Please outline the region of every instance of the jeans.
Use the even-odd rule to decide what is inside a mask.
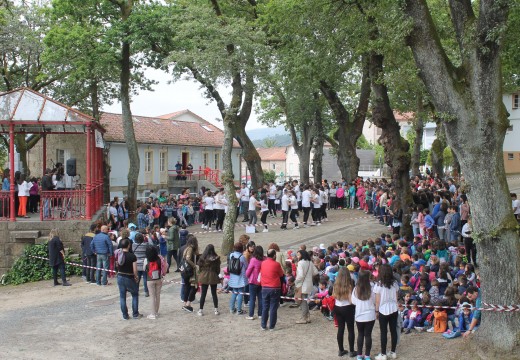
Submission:
[[[344,336],[345,324],[347,325],[348,333],[349,351],[353,352],[354,350],[355,332],[354,328],[355,310],[355,305],[349,305],[345,306],[335,306],[334,310],[338,325],[337,340],[339,351],[344,351]]]
[[[54,282],[55,285],[58,284],[57,275],[58,269],[59,269],[62,281],[64,283],[66,282],[65,269],[65,265],[63,262],[59,264],[52,267],[52,270]]]
[[[249,316],[253,318],[254,314],[256,300],[258,300],[258,316],[260,317],[262,313],[262,299],[261,295],[262,289],[261,285],[249,284],[250,301],[249,304]]]
[[[381,354],[386,354],[388,326],[390,327],[391,341],[391,351],[394,352],[396,351],[397,341],[397,323],[398,313],[397,311],[391,314],[387,315],[379,314],[379,319],[381,342]]]
[[[238,288],[229,288],[232,292],[229,305],[230,311],[234,311],[236,309],[237,311],[241,311],[242,309],[242,305],[243,297],[244,287],[240,287]],[[235,308],[235,303],[237,303],[237,307]]]
[[[207,293],[208,287],[212,288],[211,289],[211,293],[213,301],[214,307],[216,310],[218,307],[217,286],[217,284],[212,284],[210,285],[206,284],[202,284],[201,287],[200,307],[201,311],[204,308],[205,300]]]
[[[138,285],[133,278],[121,275],[117,275],[117,283],[119,288],[120,298],[120,305],[123,318],[127,319],[129,318],[127,305],[126,302],[126,296],[127,292],[130,292],[132,296],[132,309],[133,317],[138,317],[139,314],[138,309]]]
[[[419,326],[419,324],[416,324],[415,319],[405,319],[403,323],[403,328],[406,329],[411,329],[415,326]]]
[[[248,214],[249,201],[242,201],[240,202],[241,208],[241,212],[244,216],[244,221],[249,221]]]
[[[364,355],[366,356],[370,356],[371,349],[372,345],[372,338],[371,334],[375,323],[375,319],[371,321],[363,322],[356,322],[358,333],[357,347],[358,349],[358,356]],[[363,354],[363,343],[365,343],[366,350]]]
[[[106,285],[107,283],[107,271],[103,271],[102,280],[101,277],[101,268],[107,270],[109,269],[109,255],[107,254],[97,254],[97,259],[96,266],[99,270],[96,270],[96,276],[97,284],[100,285]]]
[[[44,201],[44,218],[49,218],[50,216],[50,200],[49,198],[45,198]]]
[[[87,267],[86,272],[86,280],[89,282],[94,282],[96,281],[95,276],[95,269],[88,269]],[[96,261],[97,263],[96,255],[87,255],[86,258],[86,265],[92,267],[96,267]]]
[[[147,275],[145,271],[138,271],[138,287],[139,285],[141,280],[141,276],[143,279],[143,283],[144,287],[143,287],[145,294],[149,294],[147,283]]]
[[[262,300],[263,304],[262,309],[262,316],[261,327],[265,329],[267,326],[267,322],[270,316],[270,321],[269,328],[274,329],[276,325],[277,319],[277,310],[279,305],[281,293],[281,288],[273,288],[263,287],[261,291],[262,295]]]
[[[255,210],[249,210],[249,225],[256,225],[257,221],[257,214]]]
[[[168,250],[166,258],[170,270],[171,267],[172,259],[172,256],[175,260],[177,264],[177,268],[178,270],[179,266],[177,250]]]

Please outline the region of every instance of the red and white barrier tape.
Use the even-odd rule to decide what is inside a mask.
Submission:
[[[65,262],[65,264],[73,266],[85,268],[98,270],[105,271],[113,273],[117,273],[116,271],[112,270],[88,266],[82,264],[70,262]],[[43,257],[31,255],[27,255],[30,257],[48,261],[50,259]]]

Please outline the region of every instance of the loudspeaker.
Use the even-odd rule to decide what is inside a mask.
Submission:
[[[66,171],[67,175],[72,176],[76,176],[76,160],[75,158],[71,158],[66,161]]]

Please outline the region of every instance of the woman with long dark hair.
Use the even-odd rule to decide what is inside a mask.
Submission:
[[[161,260],[159,256],[158,249],[156,246],[152,246],[148,245],[146,248],[146,257],[143,263],[143,267],[146,272],[147,282],[149,292],[152,302],[152,310],[151,314],[146,318],[151,319],[156,319],[159,314],[160,299],[160,295],[162,287],[162,273],[166,272],[166,269],[161,269]]]
[[[335,305],[334,310],[338,325],[337,340],[339,351],[338,356],[343,356],[349,354],[350,358],[356,356],[354,349],[355,335],[354,329],[355,311],[355,306],[352,301],[353,282],[349,271],[345,266],[339,269],[334,285],[333,294],[335,301]],[[347,326],[349,347],[350,353],[344,349],[344,339],[345,323]]]
[[[217,288],[218,283],[220,283],[220,277],[219,279],[221,259],[216,252],[213,244],[208,244],[197,263],[199,267],[199,275],[198,280],[201,285],[200,308],[198,312],[199,317],[203,315],[203,310],[207,293],[208,287],[210,287],[214,306],[214,311],[215,315],[219,315],[218,305]]]
[[[259,273],[260,275],[261,265],[264,259],[264,252],[262,246],[255,246],[252,256],[250,260],[246,271],[246,275],[248,279],[250,296],[249,299],[249,315],[245,318],[248,320],[254,320],[255,305],[258,299],[258,317],[260,317],[262,312],[263,303],[262,302],[261,292],[262,288],[260,284]]]
[[[387,358],[394,359],[396,358],[397,335],[397,326],[398,314],[397,301],[399,288],[399,284],[394,277],[391,266],[387,264],[383,264],[379,266],[378,275],[378,280],[373,290],[375,294],[376,316],[379,321],[381,341],[381,353],[374,358],[377,360],[386,360]],[[390,328],[391,340],[391,350],[387,355],[386,351],[387,347],[387,339],[388,327]]]
[[[194,236],[189,236],[187,241],[186,248],[183,254],[183,260],[192,269],[191,273],[184,271],[180,273],[183,279],[183,288],[184,286],[183,295],[184,306],[181,308],[188,312],[193,312],[193,307],[192,309],[191,303],[195,298],[196,291],[198,282],[197,277],[197,272],[196,268],[198,253],[198,239]]]
[[[371,287],[370,278],[370,271],[362,270],[359,274],[357,283],[352,295],[352,303],[356,306],[355,313],[355,319],[358,331],[357,347],[358,351],[358,359],[363,359],[363,344],[365,344],[366,350],[364,354],[366,359],[370,359],[370,354],[372,346],[372,331],[376,320],[375,303],[375,297]]]

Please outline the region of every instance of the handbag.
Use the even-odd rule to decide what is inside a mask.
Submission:
[[[180,267],[181,275],[186,278],[191,278],[194,274],[194,269],[187,261],[185,257],[182,257]]]

